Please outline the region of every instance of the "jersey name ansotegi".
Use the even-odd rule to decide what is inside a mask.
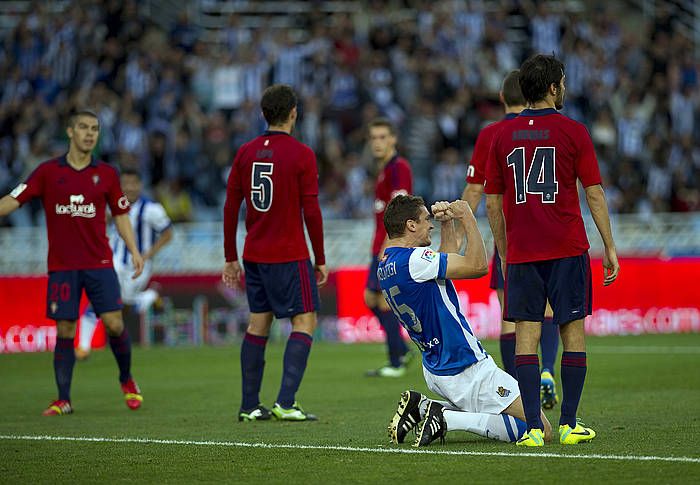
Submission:
[[[458,296],[452,282],[445,277],[447,268],[447,254],[436,252],[427,247],[411,248],[390,247],[385,250],[384,256],[379,265],[377,273],[384,296],[411,338],[422,351],[423,365],[431,374],[443,376],[458,374],[468,367],[486,358],[487,354],[474,334],[467,320],[460,311]]]

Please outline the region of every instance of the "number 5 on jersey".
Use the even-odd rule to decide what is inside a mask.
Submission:
[[[252,166],[251,181],[251,201],[254,208],[261,212],[267,212],[271,206],[273,198],[273,182],[271,176],[273,172],[274,164],[267,162],[254,162]]]

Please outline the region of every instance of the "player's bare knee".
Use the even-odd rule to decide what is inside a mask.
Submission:
[[[297,332],[305,333],[309,335],[313,335],[317,325],[317,320],[315,312],[302,313],[304,314],[295,315],[292,319],[292,331]]]
[[[501,324],[501,335],[513,333],[516,331],[514,322],[503,320]]]
[[[76,333],[76,321],[60,320],[56,321],[57,333],[57,338],[74,338]]]
[[[271,312],[264,313],[251,313],[249,323],[247,327],[247,333],[252,335],[265,337],[269,335],[270,328],[273,320],[273,316]]]
[[[585,352],[586,349],[585,342],[584,319],[580,319],[561,325],[560,326],[560,333],[562,342],[563,350],[567,352]]]
[[[515,324],[516,330],[516,355],[524,355],[535,354],[537,353],[541,332],[541,322],[519,321]]]
[[[99,315],[105,327],[107,333],[111,336],[117,336],[122,334],[124,330],[124,324],[121,310],[116,310],[118,311],[106,312],[100,315]]]

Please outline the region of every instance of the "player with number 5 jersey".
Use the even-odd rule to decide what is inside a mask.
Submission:
[[[238,259],[236,235],[240,205],[245,199],[247,232],[243,254],[246,292],[251,313],[250,320],[241,348],[242,398],[238,421],[266,420],[273,416],[281,420],[304,421],[315,419],[314,415],[304,412],[294,399],[304,374],[316,324],[316,312],[319,306],[318,288],[326,282],[328,274],[325,264],[322,217],[318,200],[318,174],[315,155],[311,149],[291,136],[297,117],[297,97],[290,86],[274,85],[265,90],[261,102],[262,112],[269,126],[267,131],[242,146],[236,154],[228,180],[224,216],[224,246],[226,262],[221,278],[228,287],[237,286],[242,272]],[[264,352],[273,318],[291,318],[292,330],[285,350],[283,376],[278,398],[271,410],[260,404],[259,395],[264,367]],[[304,232],[304,223],[308,231],[315,258],[313,266],[310,260]]]

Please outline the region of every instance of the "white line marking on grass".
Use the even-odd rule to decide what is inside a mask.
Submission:
[[[588,347],[588,351],[592,353],[621,354],[700,354],[700,346],[637,346],[633,345],[627,346],[615,346],[593,345]]]
[[[212,441],[178,440],[143,438],[72,437],[67,436],[29,435],[0,435],[0,440],[31,441],[60,441],[83,442],[157,444],[195,446],[226,447],[307,450],[360,452],[367,453],[411,454],[503,457],[528,457],[630,461],[656,461],[669,462],[700,463],[700,457],[663,456],[614,455],[592,454],[573,454],[538,452],[488,452],[428,449],[355,447],[331,445],[309,445]]]

